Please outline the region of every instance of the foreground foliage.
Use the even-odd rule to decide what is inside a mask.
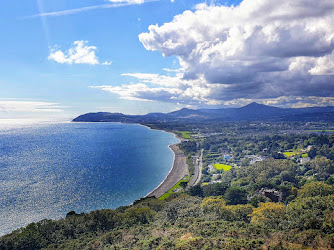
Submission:
[[[266,202],[261,204],[256,208],[249,204],[227,205],[226,201],[220,196],[203,198],[191,196],[184,194],[163,201],[150,198],[139,201],[132,206],[119,208],[115,210],[102,210],[84,214],[69,213],[66,218],[57,221],[45,220],[30,225],[1,238],[0,243],[0,249],[119,249],[123,248],[136,249],[197,249],[201,248],[212,249],[262,249],[270,246],[274,249],[301,249],[307,247],[315,249],[320,248],[329,249],[334,247],[334,195],[327,195],[321,191],[315,196],[305,196],[303,189],[294,201],[286,205],[279,203]]]

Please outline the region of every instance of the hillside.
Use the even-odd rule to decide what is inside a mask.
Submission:
[[[232,181],[241,183],[230,187],[231,182],[219,183],[204,187],[196,186],[187,192],[173,195],[166,200],[148,198],[137,201],[131,206],[121,207],[115,210],[108,209],[96,211],[86,214],[77,214],[73,211],[68,213],[66,218],[57,221],[45,220],[31,224],[8,235],[0,238],[0,249],[153,249],[270,249],[330,249],[334,247],[334,222],[333,218],[334,196],[333,186],[326,183],[332,183],[333,177],[330,182],[316,181],[305,184],[298,188],[298,184],[293,184],[284,180],[295,175],[297,170],[295,165],[282,161],[269,159],[265,162],[238,170],[240,176],[246,175],[256,181],[242,188],[241,182],[245,182],[244,178],[237,179]],[[263,178],[268,179],[268,183],[281,181],[287,196],[285,203],[276,203],[258,196],[252,198],[251,202],[247,202],[246,195],[252,188],[261,184]],[[257,175],[258,171],[262,171],[261,177]]]
[[[78,117],[73,120],[75,122],[135,122],[140,123],[144,122],[148,123],[150,122],[173,121],[182,120],[183,122],[190,121],[263,121],[313,121],[334,122],[334,107],[324,107],[302,108],[279,108],[256,103],[252,103],[240,108],[212,109],[200,109],[196,110],[184,108],[180,110],[164,114],[165,113],[153,113],[145,115],[127,115],[119,113],[106,113],[108,112],[91,113],[85,114]]]

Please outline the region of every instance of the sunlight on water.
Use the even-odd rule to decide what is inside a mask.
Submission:
[[[28,121],[18,123],[14,121],[6,123],[1,120],[0,131],[0,226],[0,235],[4,234],[29,223],[47,218],[56,219],[65,216],[67,212],[74,210],[80,213],[103,208],[115,208],[121,205],[127,205],[150,192],[166,177],[172,165],[173,155],[167,146],[178,141],[173,135],[135,125],[96,123],[36,123]]]

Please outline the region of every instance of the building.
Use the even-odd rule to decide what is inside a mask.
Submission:
[[[228,155],[224,155],[224,160],[230,160],[231,158],[231,156],[227,154]]]
[[[263,188],[260,190],[260,194],[261,192],[263,196],[267,197],[273,201],[274,202],[281,202],[282,200],[282,192],[278,191],[274,189]]]
[[[307,162],[311,161],[310,157],[302,157],[304,158],[300,158],[300,163],[303,164],[307,163]]]

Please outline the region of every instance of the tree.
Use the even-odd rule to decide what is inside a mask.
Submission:
[[[311,229],[323,229],[324,226],[328,232],[328,227],[332,222],[332,216],[334,204],[334,195],[330,195],[328,196],[318,196],[302,198],[298,198],[292,202],[286,207],[287,222],[287,228],[290,229],[306,230]]]
[[[228,204],[231,205],[242,204],[246,204],[247,202],[247,193],[244,189],[237,187],[231,187],[227,189],[224,195],[224,197]]]
[[[181,186],[184,190],[187,186],[188,182],[182,181],[184,182],[180,182],[180,188]]]
[[[227,185],[222,183],[215,183],[203,187],[203,192],[205,197],[213,196],[217,196],[224,195],[225,192],[227,188]]]
[[[195,196],[203,197],[203,190],[201,186],[200,185],[199,183],[198,185],[196,185],[190,188],[189,191],[190,195]]]
[[[298,198],[302,198],[320,196],[327,196],[334,193],[334,191],[333,186],[327,184],[323,182],[312,182],[307,184],[306,184],[299,190],[298,194]]]
[[[204,212],[209,213],[213,212],[217,214],[217,215],[221,215],[223,207],[227,206],[226,205],[226,203],[222,197],[207,197],[209,198],[205,198],[201,204],[201,208],[202,207]]]
[[[259,204],[262,203],[270,201],[270,199],[264,196],[255,196],[250,199],[250,204],[254,207],[258,207]]]
[[[251,215],[251,222],[254,223],[258,224],[266,228],[280,228],[282,224],[285,220],[285,207],[282,203],[278,203],[268,202],[266,203],[260,203],[258,208],[254,209]]]

